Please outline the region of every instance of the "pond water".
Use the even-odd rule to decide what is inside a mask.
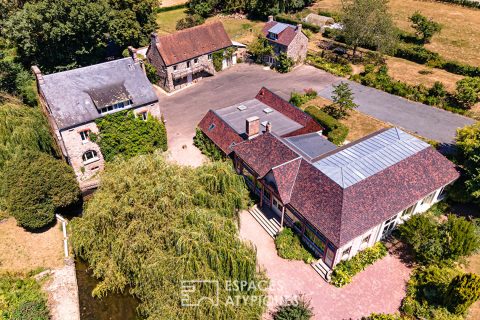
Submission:
[[[105,297],[101,299],[93,298],[91,294],[92,291],[98,283],[98,280],[93,277],[86,263],[82,261],[76,261],[76,272],[79,292],[80,312],[81,320],[133,320],[137,319],[136,312],[136,308],[139,304],[138,300],[131,296],[126,294],[120,294],[110,293]]]

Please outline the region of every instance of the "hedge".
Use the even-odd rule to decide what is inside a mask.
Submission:
[[[187,5],[185,4],[180,4],[176,5],[167,7],[158,7],[154,9],[155,13],[159,13],[171,11],[183,8],[187,8]]]
[[[293,260],[302,260],[306,263],[312,263],[315,259],[312,255],[303,245],[299,236],[293,232],[294,231],[286,226],[276,237],[274,242],[279,256],[284,259]]]
[[[352,68],[348,62],[345,62],[343,58],[338,57],[339,62],[330,61],[329,59],[324,58],[320,56],[316,56],[309,54],[306,59],[307,63],[319,69],[321,69],[335,75],[344,77],[349,75],[353,72]]]
[[[201,152],[203,154],[213,161],[224,160],[226,157],[222,151],[200,130],[202,129],[196,128],[196,133],[193,139],[194,144]]]
[[[302,24],[302,27],[316,33],[320,32],[321,28],[319,26],[309,23],[300,21],[289,17],[284,15],[279,15],[275,16],[275,18],[276,21],[285,23],[290,24],[296,25],[298,24]]]
[[[305,112],[311,116],[320,124],[324,127],[324,131],[327,135],[328,140],[337,145],[341,145],[345,140],[348,134],[349,130],[348,128],[337,120],[326,113],[322,111],[318,108],[314,106],[310,106],[305,109]]]
[[[471,0],[436,0],[434,1],[441,2],[456,4],[462,6],[480,9],[480,2]]]
[[[332,274],[331,283],[337,287],[341,287],[351,282],[352,278],[358,273],[364,270],[368,266],[372,264],[378,260],[386,256],[388,251],[385,245],[381,242],[377,242],[374,246],[366,249],[360,252],[349,260],[343,261],[336,265],[333,270]]]

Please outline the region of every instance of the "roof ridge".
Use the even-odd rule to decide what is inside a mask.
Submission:
[[[302,159],[302,156],[300,155],[298,155],[298,157],[287,161],[283,163],[273,167],[269,170],[272,170],[278,168],[285,165],[289,164],[289,163],[299,159]]]
[[[123,57],[123,58],[111,60],[109,61],[100,62],[98,63],[71,69],[47,74],[44,74],[43,77],[48,77],[59,74],[71,73],[72,72],[77,72],[80,70],[84,70],[90,68],[101,66],[109,64],[117,63],[124,60],[132,60],[133,64],[137,65],[141,64],[139,62],[135,62],[131,57]]]
[[[200,25],[195,26],[188,28],[180,30],[176,30],[175,32],[162,35],[158,37],[158,40],[180,34],[185,33],[191,32],[191,31],[200,29],[208,27],[212,25],[219,24],[224,24],[220,21],[213,21],[215,22],[210,22],[204,23]]]

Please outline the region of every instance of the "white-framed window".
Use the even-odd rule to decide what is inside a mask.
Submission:
[[[96,151],[94,150],[87,150],[82,156],[83,161],[86,162],[93,162],[93,161],[98,159],[98,156]]]
[[[189,68],[191,67],[191,62],[189,61],[188,60],[186,64],[188,69]]]
[[[402,210],[401,217],[402,217],[410,215],[414,212],[416,205],[417,204],[415,204],[411,206],[403,211]]]
[[[195,57],[194,62],[195,65],[198,64],[198,58],[196,58]]]
[[[80,131],[79,133],[82,141],[85,142],[89,140],[89,136],[90,130],[82,130],[84,131]]]
[[[208,59],[210,62],[213,58],[213,57],[211,53],[209,54],[208,55]]]
[[[364,237],[362,241],[362,244],[368,244],[370,240],[371,236],[372,235],[367,235],[369,236]]]
[[[351,248],[351,246],[346,249],[342,251],[341,260],[345,260],[348,259],[348,258],[350,254],[352,246]]]
[[[396,215],[391,218],[385,221],[382,233],[382,238],[388,236],[395,227],[396,225],[396,221],[397,215]]]
[[[138,114],[139,118],[145,121],[148,119],[148,112],[146,111],[142,112],[141,112]]]
[[[435,192],[432,193],[427,196],[422,200],[421,205],[429,205],[433,202],[435,194]]]
[[[101,109],[100,112],[103,113],[109,112],[118,109],[122,109],[126,107],[130,107],[133,103],[132,100],[128,99],[130,100],[121,101],[109,106],[107,106]]]
[[[177,69],[177,65],[174,65],[173,68],[174,71],[178,70]]]

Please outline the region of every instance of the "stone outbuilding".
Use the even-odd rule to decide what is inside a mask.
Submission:
[[[321,32],[323,32],[326,26],[330,26],[334,24],[335,22],[333,18],[316,14],[312,13],[311,13],[301,20],[307,23],[315,25],[321,28]]]
[[[270,64],[274,64],[277,56],[281,53],[285,53],[289,57],[297,64],[302,63],[306,58],[308,47],[308,38],[302,31],[302,27],[301,23],[296,26],[275,21],[274,20],[273,16],[269,16],[268,21],[265,25],[262,31],[264,36],[266,37],[269,43],[273,48],[275,56],[265,56],[263,61]]]
[[[146,53],[147,61],[155,67],[160,78],[159,85],[168,92],[171,92],[196,82],[205,77],[211,76],[215,75],[214,56],[215,52],[223,52],[223,56],[221,70],[225,69],[237,63],[237,46],[232,43],[221,22],[209,23],[179,31],[169,35],[159,36],[154,32],[151,36],[151,43]]]
[[[159,102],[150,82],[147,78],[141,62],[130,58],[121,59],[53,74],[43,75],[37,66],[33,66],[32,70],[36,78],[37,87],[42,108],[46,115],[54,137],[65,160],[73,167],[78,181],[83,182],[91,178],[104,167],[104,160],[99,145],[90,140],[90,134],[100,132],[94,120],[109,114],[124,110],[132,110],[143,119],[147,119],[148,113],[160,120],[161,116]]]

